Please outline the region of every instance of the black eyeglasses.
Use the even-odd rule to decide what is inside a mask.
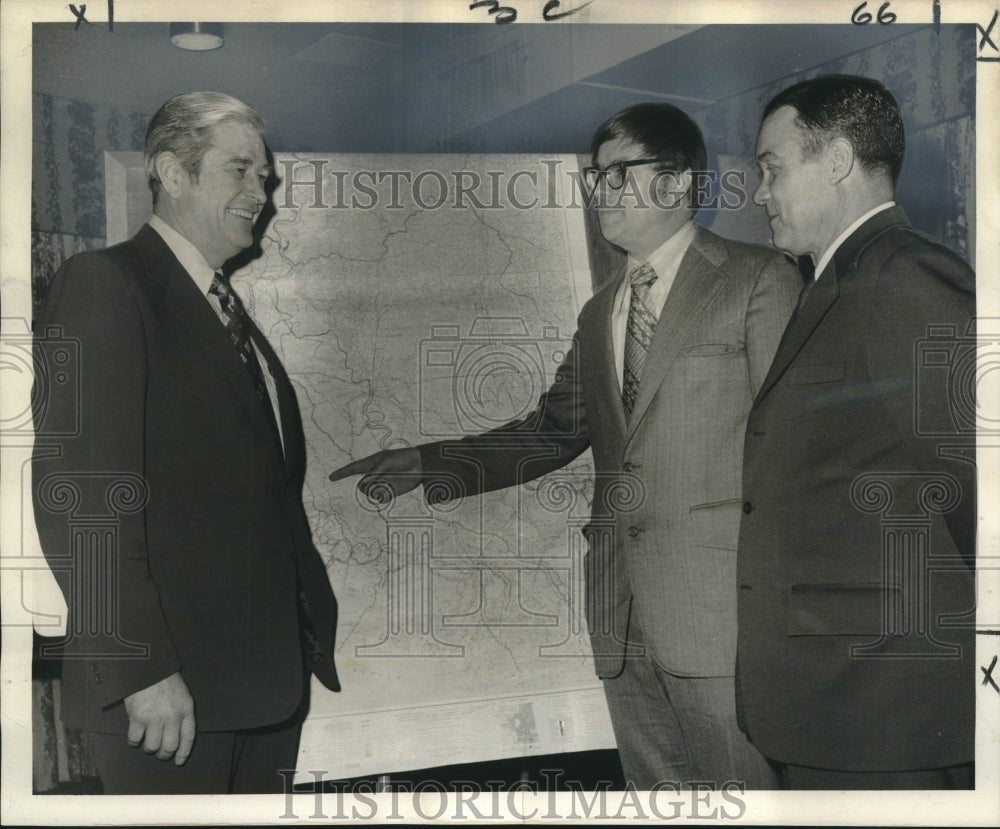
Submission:
[[[603,176],[608,186],[613,189],[620,189],[624,184],[626,173],[626,168],[636,166],[657,163],[661,163],[661,159],[637,159],[639,160],[621,161],[613,163],[606,168],[595,167],[591,166],[583,168],[584,181],[591,190],[595,188]]]

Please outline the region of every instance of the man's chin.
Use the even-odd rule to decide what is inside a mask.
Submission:
[[[249,247],[253,244],[254,240],[252,233],[249,230],[234,237],[231,241],[234,247],[238,247],[237,253]]]
[[[771,245],[780,250],[792,253],[789,246],[789,241],[783,235],[772,232],[771,235]]]

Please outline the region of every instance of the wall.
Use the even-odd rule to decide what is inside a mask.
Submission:
[[[867,75],[885,82],[897,97],[904,114],[908,148],[897,196],[915,227],[939,239],[968,261],[973,262],[975,243],[974,153],[975,149],[975,28],[967,26],[942,26],[939,33],[929,26],[828,62],[804,72],[793,72],[780,79],[699,110],[687,107],[703,129],[710,153],[710,168],[744,170],[749,197],[759,178],[752,160],[760,113],[769,99],[793,82],[822,73],[840,72]],[[150,115],[35,94],[32,211],[32,276],[37,297],[59,264],[74,252],[104,245],[104,150],[141,150],[144,131]],[[702,211],[698,220],[726,236],[767,244],[768,232],[764,212],[749,202],[741,212]],[[597,280],[619,256],[596,237],[591,254]],[[481,151],[481,147],[453,147],[454,152]]]
[[[750,196],[760,178],[752,160],[761,111],[770,99],[791,84],[820,74],[841,73],[868,76],[882,81],[896,97],[904,117],[907,150],[896,196],[916,228],[937,238],[973,265],[975,201],[975,32],[972,26],[943,26],[939,35],[930,27],[781,79],[694,113],[721,170],[731,165],[745,171]],[[698,219],[724,235],[767,244],[768,232],[764,211],[752,204],[738,215],[704,214]]]

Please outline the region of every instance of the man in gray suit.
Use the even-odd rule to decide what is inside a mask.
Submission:
[[[593,451],[596,481],[586,560],[587,614],[597,673],[602,677],[624,771],[633,785],[646,790],[661,782],[742,780],[749,788],[774,788],[773,769],[739,731],[735,709],[736,565],[743,435],[751,403],[768,369],[799,292],[799,273],[778,252],[725,240],[692,223],[693,174],[705,169],[706,153],[699,129],[681,110],[666,104],[641,104],[618,113],[599,128],[592,141],[592,164],[584,173],[596,194],[602,235],[627,254],[626,268],[584,305],[569,355],[533,414],[482,435],[375,454],[333,472],[331,481],[362,472],[361,491],[401,493],[448,476],[467,495],[523,483],[567,464],[589,446]],[[635,494],[627,512],[615,498],[621,485]]]

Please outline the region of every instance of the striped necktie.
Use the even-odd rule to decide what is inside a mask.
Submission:
[[[208,292],[216,296],[225,318],[225,327],[232,344],[236,349],[249,374],[257,395],[265,410],[276,436],[279,432],[274,411],[263,375],[261,366],[249,337],[248,318],[239,298],[232,290],[227,280],[217,271]]]
[[[626,418],[630,417],[635,403],[644,365],[657,321],[657,315],[649,305],[649,295],[652,285],[657,280],[657,274],[647,262],[631,270],[628,277],[631,287],[631,298],[625,338],[622,400]]]

